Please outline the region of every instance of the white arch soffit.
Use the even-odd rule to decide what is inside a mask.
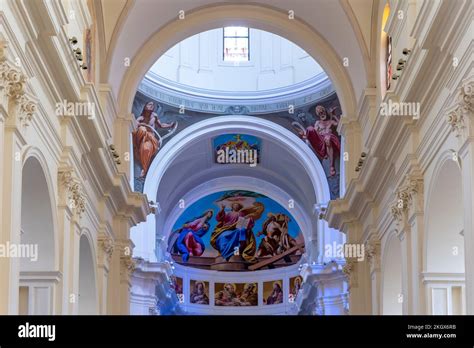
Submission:
[[[440,153],[434,165],[434,169],[430,181],[428,185],[428,190],[425,201],[424,211],[425,221],[424,220],[426,233],[424,235],[423,241],[423,245],[422,266],[424,271],[428,270],[427,269],[428,263],[428,243],[429,239],[430,223],[429,219],[432,205],[432,200],[433,194],[436,189],[436,185],[440,179],[439,177],[442,172],[445,168],[446,164],[453,160],[453,150],[447,149]],[[462,174],[461,169],[457,167],[459,171],[458,174],[462,179]]]
[[[338,96],[344,116],[352,117],[355,113],[356,107],[356,99],[353,85],[348,73],[347,68],[343,66],[341,58],[325,38],[309,25],[299,19],[288,20],[288,13],[267,6],[246,4],[220,4],[216,6],[206,7],[186,12],[186,20],[173,20],[152,35],[142,46],[136,55],[130,59],[131,63],[120,82],[118,97],[120,113],[129,114],[132,107],[135,94],[141,81],[153,64],[169,49],[186,38],[205,31],[222,27],[234,23],[273,33],[285,38],[302,48],[320,65],[330,78]]]
[[[51,173],[48,166],[47,161],[40,149],[31,145],[27,145],[22,151],[22,177],[23,175],[23,170],[27,161],[33,158],[37,160],[41,168],[47,185],[47,189],[49,197],[51,212],[51,216],[53,227],[53,240],[54,254],[53,258],[54,262],[54,269],[59,269],[59,251],[58,228],[57,207],[55,187],[52,180]]]
[[[187,203],[187,208],[200,199],[214,193],[229,190],[229,187],[236,187],[240,190],[246,190],[256,192],[264,195],[278,203],[288,211],[295,220],[299,228],[305,239],[305,243],[310,241],[312,230],[312,225],[311,220],[299,205],[295,201],[295,207],[291,209],[285,208],[291,196],[276,186],[264,180],[254,178],[245,176],[228,176],[211,180],[200,185],[186,194],[183,198]],[[167,242],[173,227],[181,215],[186,209],[179,208],[176,204],[169,216],[165,217],[164,229]],[[159,230],[158,223],[155,229]]]
[[[393,243],[401,243],[397,236],[398,232],[397,228],[390,231],[390,232],[383,246],[382,251],[381,258],[382,256],[381,264],[380,293],[380,314],[383,314],[384,295],[385,281],[386,272],[387,268],[386,266],[389,261],[387,256],[391,248],[398,247]],[[400,248],[402,246],[397,246]]]
[[[94,297],[95,307],[96,313],[99,313],[99,297],[98,282],[97,271],[98,267],[97,262],[97,252],[95,246],[94,240],[92,234],[88,228],[82,228],[79,238],[79,249],[80,247],[81,238],[84,237],[87,242],[87,246],[90,252],[92,260],[91,260],[93,268],[94,290]],[[81,254],[81,250],[79,250],[79,258]],[[80,264],[80,259],[79,262]]]
[[[283,127],[271,121],[251,116],[244,116],[232,115],[230,116],[220,116],[207,119],[189,126],[180,132],[175,136],[166,144],[162,148],[154,159],[146,176],[143,193],[147,195],[149,199],[155,199],[162,179],[167,170],[180,153],[197,141],[226,133],[227,134],[237,132],[247,134],[274,141],[284,143],[290,152],[306,170],[306,173],[309,177],[314,188],[314,192],[317,202],[313,203],[327,203],[330,199],[330,192],[325,173],[321,164],[309,146],[294,134]]]

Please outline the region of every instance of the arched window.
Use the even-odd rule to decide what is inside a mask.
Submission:
[[[248,61],[250,60],[249,43],[249,28],[245,27],[224,27],[223,30],[223,60],[233,62]]]

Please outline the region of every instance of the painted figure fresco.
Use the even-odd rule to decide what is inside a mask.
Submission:
[[[315,113],[318,118],[314,124],[314,125],[307,127],[303,130],[301,126],[298,133],[302,139],[307,140],[320,160],[329,159],[330,166],[329,171],[329,175],[332,176],[336,175],[336,168],[335,164],[336,158],[340,158],[340,152],[341,146],[340,141],[335,129],[340,121],[334,113],[335,109],[326,110],[324,106],[318,104],[315,108]]]
[[[237,251],[246,261],[255,262],[256,240],[253,230],[254,222],[259,219],[264,209],[264,205],[260,202],[254,202],[250,207],[246,207],[237,201],[230,201],[226,199],[220,199],[218,203],[220,207],[216,217],[218,223],[211,236],[211,245],[219,252],[222,257],[228,261]]]
[[[258,306],[258,284],[256,283],[235,284],[231,283],[215,283],[215,306]]]
[[[209,283],[204,281],[199,281],[191,280],[190,283],[190,290],[191,288],[190,297],[190,303],[195,304],[209,305]]]
[[[184,298],[183,291],[183,278],[178,277],[174,276],[171,276],[171,286],[172,288],[175,292],[180,302],[183,302]]]
[[[278,255],[294,247],[297,243],[295,239],[288,234],[288,229],[289,217],[284,214],[277,214],[269,213],[264,223],[261,231],[256,235],[259,236],[264,235],[257,252],[257,256],[273,256]]]
[[[174,225],[173,229],[168,238],[168,251],[176,262],[189,266],[204,269],[212,269],[224,271],[249,270],[289,266],[297,262],[304,251],[304,239],[299,227],[287,210],[270,198],[255,192],[239,190],[218,192],[204,197],[186,208]]]
[[[268,305],[279,304],[283,303],[283,293],[282,280],[280,280],[276,281],[264,282],[263,287],[263,298],[264,304]]]
[[[213,217],[213,210],[207,210],[200,216],[194,218],[186,222],[182,227],[175,231],[171,237],[173,247],[175,253],[178,252],[182,255],[182,260],[185,262],[189,260],[189,256],[201,256],[205,249],[205,245],[201,238],[208,232],[210,226],[208,222]]]
[[[297,276],[290,278],[289,296],[289,302],[293,302],[296,298],[296,297],[302,286],[302,277],[300,276]]]
[[[290,113],[287,108],[281,111],[270,113],[260,113],[252,114],[249,108],[245,106],[232,106],[224,110],[217,109],[216,113],[186,109],[184,111],[161,100],[156,100],[138,91],[134,100],[132,112],[136,115],[141,115],[137,119],[138,123],[143,123],[142,128],[138,127],[133,133],[133,139],[135,160],[134,167],[134,191],[143,192],[145,178],[152,161],[156,155],[170,139],[186,128],[198,122],[228,114],[250,115],[270,121],[287,129],[307,143],[314,153],[316,158],[321,164],[326,175],[332,200],[340,197],[340,177],[342,161],[341,138],[337,131],[338,124],[342,116],[340,104],[335,93],[318,102],[309,103],[299,107]],[[260,162],[264,140],[248,134],[225,134],[217,135],[213,140],[213,150],[212,155],[215,163],[222,164],[237,164],[246,163],[253,166]],[[272,147],[268,147],[268,151],[272,151]]]
[[[145,105],[140,116],[136,119],[137,125],[137,129],[132,133],[133,137],[134,153],[135,157],[141,165],[141,170],[140,177],[145,177],[146,175],[152,160],[160,148],[161,137],[157,131],[158,128],[170,128],[176,125],[173,123],[164,123],[159,120],[158,115],[155,111],[156,107],[154,101],[148,101]]]
[[[304,140],[311,148],[321,163],[326,174],[330,190],[331,199],[335,199],[339,197],[340,192],[339,185],[340,178],[339,177],[340,172],[341,144],[340,136],[337,132],[337,128],[341,117],[336,115],[336,110],[341,109],[337,100],[325,106],[318,104],[310,108],[308,113],[301,112],[298,121],[293,121],[292,125],[298,136]],[[314,123],[310,122],[314,119]]]

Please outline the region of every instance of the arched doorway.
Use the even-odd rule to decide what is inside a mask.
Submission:
[[[26,161],[23,168],[22,183],[21,213],[20,264],[19,309],[19,314],[29,314],[42,315],[54,313],[54,286],[59,279],[55,267],[54,223],[52,209],[53,205],[50,196],[44,170],[39,160],[34,157],[29,157]]]
[[[98,314],[97,297],[97,292],[94,261],[93,254],[90,243],[87,237],[83,234],[80,239],[79,256],[79,287],[78,314],[85,315]]]
[[[383,270],[382,287],[382,314],[387,315],[402,315],[402,310],[403,297],[402,290],[402,266],[401,261],[402,257],[400,241],[393,234],[386,243],[385,250],[383,257],[382,272]]]
[[[461,172],[456,161],[448,157],[444,162],[440,163],[430,187],[430,191],[427,200],[426,227],[425,280],[428,304],[427,308],[429,314],[465,314],[464,259],[463,215],[462,196],[462,187]]]

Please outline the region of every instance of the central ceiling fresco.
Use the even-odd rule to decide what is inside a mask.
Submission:
[[[298,262],[304,251],[304,239],[299,226],[287,209],[267,196],[254,192],[238,190],[231,190],[214,193],[201,198],[184,210],[177,220],[168,238],[168,250],[175,262],[186,266],[204,269],[224,271],[250,271],[289,266]]]

